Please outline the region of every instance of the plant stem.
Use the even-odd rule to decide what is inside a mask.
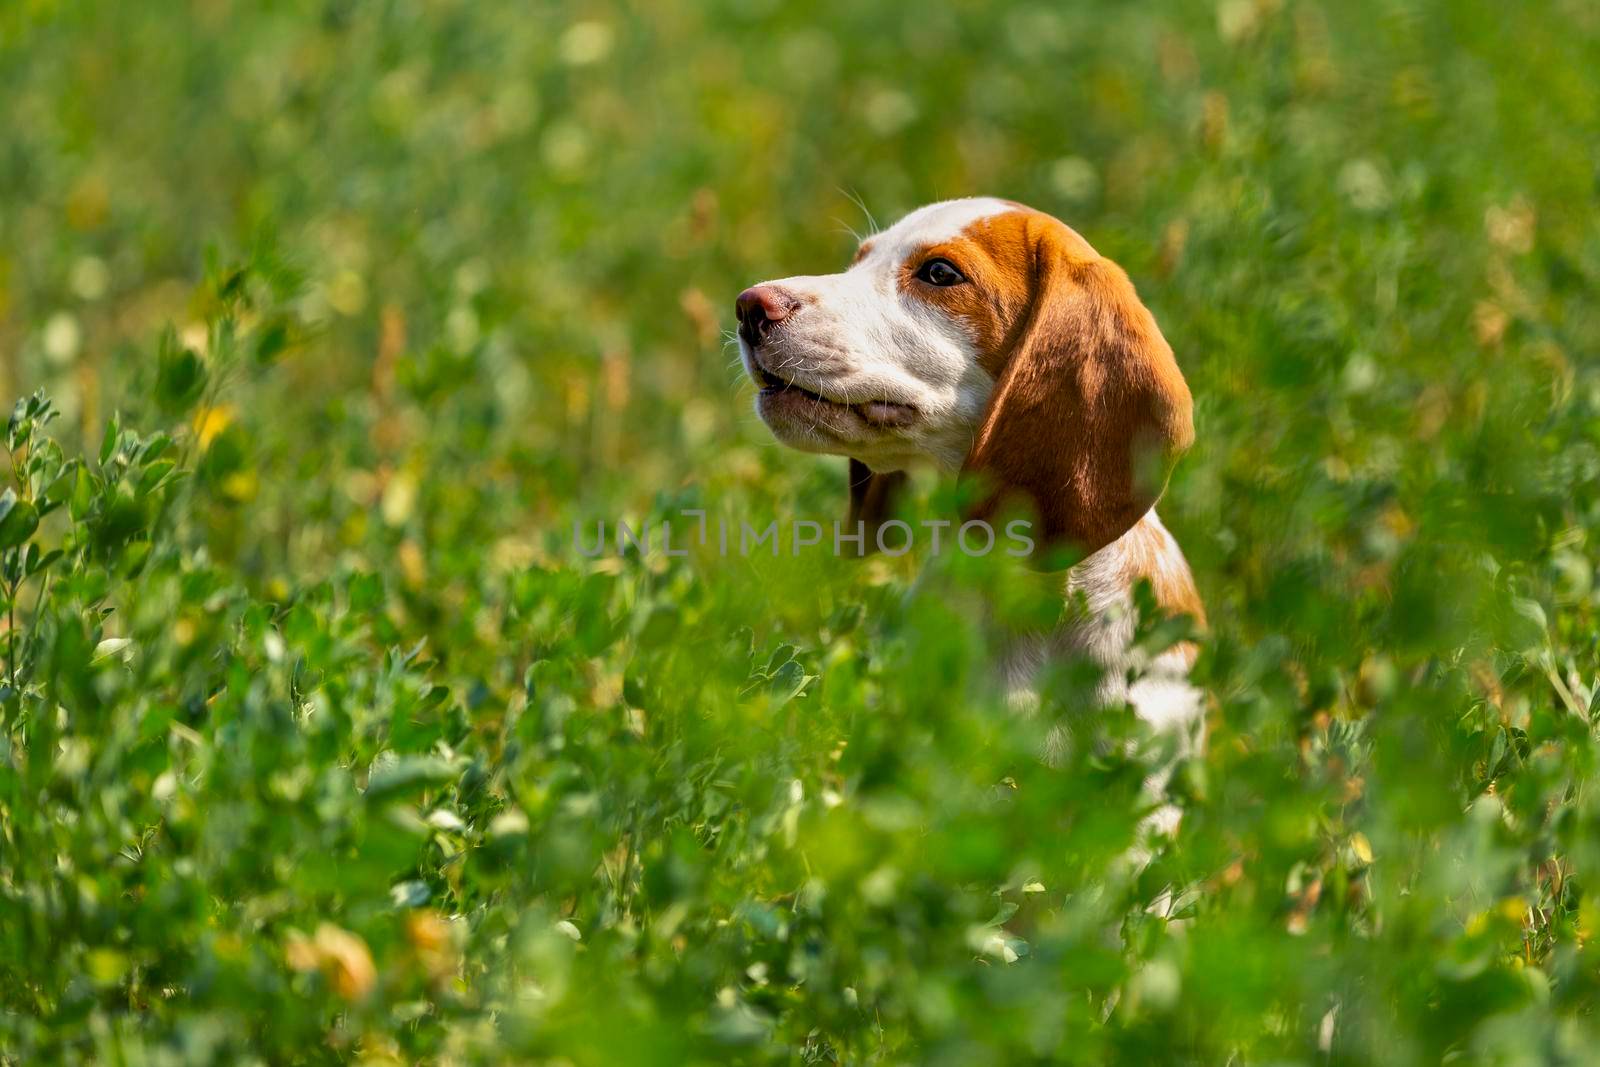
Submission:
[[[16,690],[16,677],[17,639],[15,617],[15,603],[18,587],[14,585],[8,588],[7,594],[8,630],[7,634],[8,638],[7,652],[9,685],[14,694]]]

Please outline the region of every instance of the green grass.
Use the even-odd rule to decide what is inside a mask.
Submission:
[[[1587,2],[1223,0],[1222,4],[470,3],[463,0],[99,3],[18,0],[0,11],[0,402],[17,398],[0,513],[0,1063],[1127,1064],[1581,1064],[1600,1060],[1600,819],[1595,561],[1600,552],[1599,229],[1600,13]],[[780,451],[757,421],[725,337],[736,292],[761,277],[839,269],[864,228],[928,200],[974,192],[1011,196],[1060,215],[1129,270],[1172,343],[1196,397],[1197,445],[1178,467],[1162,513],[1191,560],[1212,620],[1195,673],[1211,702],[1209,751],[1172,780],[1183,828],[1142,874],[1120,862],[1143,810],[1138,783],[1159,753],[1124,710],[1085,707],[1086,678],[1064,672],[1033,721],[1008,715],[990,678],[979,599],[1014,621],[1049,620],[1060,604],[999,562],[577,555],[572,522],[702,508],[729,521],[842,514],[843,464]],[[1075,740],[1061,769],[1034,756],[1057,719]],[[1175,923],[1143,911],[1166,883],[1189,887]],[[946,487],[920,486],[918,513],[939,514]]]

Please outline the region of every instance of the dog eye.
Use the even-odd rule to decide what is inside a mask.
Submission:
[[[944,287],[952,286],[966,281],[964,276],[950,261],[940,258],[934,258],[922,264],[915,275],[918,279],[935,286]]]

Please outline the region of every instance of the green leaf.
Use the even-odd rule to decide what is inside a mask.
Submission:
[[[103,436],[99,456],[99,465],[103,467],[108,463],[116,451],[120,440],[120,415],[114,412],[108,421]]]
[[[409,756],[400,758],[372,772],[365,795],[369,802],[385,802],[416,794],[428,789],[453,783],[458,776],[455,765],[436,757]]]
[[[93,477],[86,466],[80,464],[77,469],[69,501],[69,513],[74,521],[82,521],[88,514],[92,506],[95,486]]]
[[[291,338],[288,321],[280,317],[275,318],[264,325],[257,336],[254,353],[254,360],[261,365],[265,365],[270,363],[289,346]]]
[[[781,665],[768,681],[768,691],[775,698],[776,705],[781,705],[796,697],[815,676],[806,674],[801,664],[795,660],[789,660]]]
[[[205,385],[207,376],[205,364],[194,351],[181,345],[170,328],[162,339],[158,355],[156,399],[162,410],[170,414],[180,413],[192,405],[200,397]]]
[[[23,544],[38,527],[39,517],[37,510],[31,502],[17,499],[15,491],[8,487],[0,495],[0,550]]]
[[[166,476],[172,473],[176,466],[172,460],[161,460],[151,464],[139,478],[138,488],[141,493],[146,493],[156,488]]]
[[[796,650],[795,646],[788,644],[780,644],[772,652],[762,673],[771,676],[782,665],[793,660]]]
[[[160,458],[170,447],[172,443],[171,437],[164,433],[160,433],[147,440],[140,449],[141,462],[149,464]]]

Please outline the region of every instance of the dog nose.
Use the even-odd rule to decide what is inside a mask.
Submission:
[[[758,345],[774,326],[788,317],[800,306],[800,302],[782,288],[772,285],[757,285],[747,289],[739,295],[736,301],[736,316],[738,320],[740,336],[752,346]]]

